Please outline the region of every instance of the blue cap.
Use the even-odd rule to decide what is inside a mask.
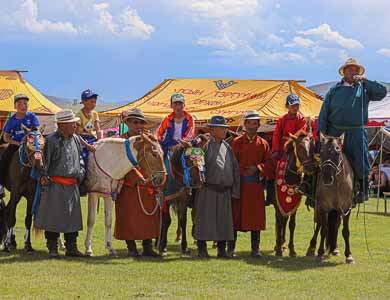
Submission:
[[[298,104],[299,106],[300,102],[300,99],[298,95],[294,94],[289,94],[286,99],[286,105],[294,105]]]
[[[94,93],[92,90],[88,89],[84,91],[83,91],[81,95],[81,99],[82,101],[87,100],[93,98],[97,98],[98,96],[98,94]]]
[[[228,127],[226,119],[222,116],[213,116],[211,119],[209,125],[208,123],[208,127],[223,127],[227,128]]]

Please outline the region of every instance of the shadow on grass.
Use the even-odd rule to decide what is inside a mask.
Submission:
[[[366,214],[375,215],[379,216],[390,217],[390,213],[389,211],[386,215],[384,212],[376,212],[366,211]]]

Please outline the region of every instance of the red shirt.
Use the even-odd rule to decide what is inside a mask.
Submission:
[[[273,135],[272,144],[272,152],[276,152],[283,153],[284,145],[288,138],[290,133],[293,134],[297,133],[300,130],[307,130],[306,120],[299,112],[296,116],[292,116],[288,114],[281,117],[278,121]]]

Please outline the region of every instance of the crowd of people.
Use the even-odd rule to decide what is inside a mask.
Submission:
[[[287,156],[285,144],[291,135],[309,130],[306,120],[299,112],[300,104],[300,95],[290,94],[286,99],[286,114],[279,119],[273,135],[272,146],[257,134],[261,117],[256,110],[247,111],[243,116],[244,133],[233,140],[231,144],[225,141],[229,126],[224,116],[213,116],[208,125],[209,136],[205,154],[205,183],[196,193],[194,204],[195,213],[193,237],[197,242],[199,257],[208,257],[207,241],[217,242],[218,257],[225,258],[234,257],[238,230],[251,233],[251,256],[260,257],[260,232],[266,229],[266,215],[265,182],[271,182],[275,187],[284,183],[274,182],[276,163]],[[95,151],[94,143],[102,137],[98,114],[95,110],[98,95],[89,89],[81,94],[82,109],[75,116],[71,110],[63,110],[56,114],[57,131],[47,137],[44,152],[44,170],[39,179],[42,187],[40,204],[35,222],[36,228],[44,230],[50,257],[58,257],[58,238],[61,232],[65,234],[66,256],[86,256],[77,249],[77,234],[83,228],[79,186],[85,178],[88,154]],[[324,134],[344,138],[344,151],[353,168],[357,184],[354,203],[361,203],[368,200],[369,179],[376,184],[381,175],[374,169],[370,176],[367,135],[364,125],[368,120],[368,102],[382,100],[386,95],[386,88],[379,83],[367,79],[363,76],[365,69],[354,59],[349,59],[339,70],[342,79],[326,93],[318,121],[318,131]],[[159,256],[153,248],[152,240],[160,236],[160,219],[153,186],[146,182],[142,170],[135,168],[126,175],[123,186],[115,203],[116,216],[114,238],[126,241],[129,257],[139,256],[136,241],[142,241],[142,256]],[[169,172],[172,153],[182,146],[181,140],[191,142],[193,146],[197,146],[194,118],[185,109],[185,97],[181,94],[174,94],[169,100],[173,112],[163,120],[157,130],[157,137],[163,152],[163,157],[168,173],[168,182],[165,192],[167,196],[178,184]],[[14,101],[16,111],[7,122],[4,129],[4,141],[9,145],[2,156],[0,167],[0,184],[4,185],[10,158],[24,140],[24,127],[34,130],[40,126],[36,116],[28,110],[28,96],[16,94]],[[122,113],[122,120],[129,130],[121,136],[126,139],[141,133],[148,122],[141,110],[134,109]],[[304,175],[300,185],[292,192],[309,196],[313,194],[313,177]],[[2,185],[0,198],[5,196]],[[320,142],[317,140],[317,150],[320,151]],[[390,184],[388,178],[380,182]]]

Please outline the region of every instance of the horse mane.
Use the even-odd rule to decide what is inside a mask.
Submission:
[[[290,137],[286,138],[286,141],[284,145],[284,148],[287,149],[293,141],[297,139],[302,136],[306,137],[310,135],[309,134],[306,130],[302,129],[299,129],[293,136],[291,133]]]

